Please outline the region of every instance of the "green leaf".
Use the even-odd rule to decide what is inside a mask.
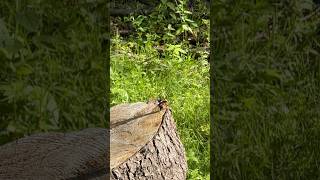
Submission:
[[[23,124],[16,121],[10,121],[6,128],[7,131],[13,133],[22,133],[26,131],[26,128]]]
[[[193,33],[192,29],[190,28],[191,27],[186,24],[184,24],[183,23],[182,28],[184,31],[188,31],[192,33]]]
[[[27,10],[23,12],[18,12],[16,16],[16,20],[19,25],[20,25],[29,32],[37,32],[40,27],[40,23],[41,23],[39,15],[33,10],[27,9],[29,10]]]
[[[10,53],[4,48],[0,48],[0,57],[3,57],[4,59],[4,57],[8,59],[11,59],[12,57]]]
[[[177,15],[176,17],[175,13],[170,13],[170,17],[171,16],[173,20],[177,20]]]
[[[302,2],[301,2],[298,7],[302,9],[308,10],[312,10],[313,8],[313,2],[310,0],[306,0]]]
[[[184,20],[191,23],[195,22],[193,20],[187,18]]]
[[[48,101],[47,106],[47,110],[50,112],[54,112],[57,108],[57,104],[53,96],[50,95]]]
[[[167,5],[171,10],[175,11],[175,6],[172,2],[168,2]]]
[[[242,100],[244,104],[245,107],[249,109],[252,109],[254,107],[256,100],[254,97],[249,97],[251,98],[246,98]]]
[[[168,30],[175,30],[174,27],[173,29],[171,24],[168,25]]]
[[[31,74],[32,72],[33,74],[33,70],[31,66],[27,64],[25,64],[25,65],[17,67],[16,72],[18,76],[27,76]]]
[[[5,53],[5,55],[8,59],[12,59],[14,55],[16,55],[19,51],[20,50],[24,47],[21,38],[17,38],[15,39],[9,39],[6,43],[3,49],[4,50],[1,50],[4,55]]]
[[[276,79],[281,80],[282,78],[281,74],[278,73],[277,70],[271,69],[267,69],[266,71],[265,69],[265,74],[267,78]]]
[[[192,14],[192,12],[186,10],[182,12],[186,13],[184,14]]]
[[[184,24],[183,23],[182,28],[183,30],[187,31],[188,29],[188,25]]]
[[[4,21],[1,18],[0,21],[0,47],[4,47],[6,43],[10,40],[11,40],[11,38],[9,34],[9,32]]]
[[[183,31],[183,28],[181,27],[176,31],[176,35],[180,35]]]
[[[18,52],[23,46],[23,39],[19,37],[16,37],[16,39],[13,39],[10,35],[5,23],[1,18],[0,21],[0,53],[8,59],[12,59],[12,56]]]
[[[7,129],[7,131],[11,132],[15,132],[16,130],[16,125],[14,121],[10,121],[6,129]]]
[[[162,5],[163,4],[166,4],[167,2],[167,0],[161,0]]]
[[[51,114],[52,116],[52,118],[50,118],[50,120],[51,124],[52,124],[56,127],[57,127],[59,119],[59,109],[58,107],[55,99],[54,96],[50,95],[48,96],[47,109]],[[53,127],[49,128],[52,129],[52,128]]]
[[[43,120],[41,121],[39,121],[39,127],[40,129],[45,131],[50,129],[50,125],[48,124]]]

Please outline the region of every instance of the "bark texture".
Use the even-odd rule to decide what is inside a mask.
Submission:
[[[182,180],[186,179],[187,165],[186,161],[184,148],[180,140],[176,130],[176,127],[171,114],[171,111],[168,109],[164,115],[162,123],[155,136],[143,147],[135,154],[123,163],[116,167],[111,170],[111,180],[159,180],[163,179],[178,180]]]
[[[100,128],[90,128],[82,131],[69,133],[46,133],[29,136],[7,144],[0,147],[0,180],[42,180],[79,179],[102,180],[109,179],[109,152],[109,130]]]

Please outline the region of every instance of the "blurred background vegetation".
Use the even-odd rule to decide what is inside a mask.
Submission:
[[[83,0],[73,1],[28,0],[1,0],[0,5],[0,112],[0,144],[37,132],[58,131],[68,131],[82,129],[88,127],[105,127],[107,123],[104,117],[104,103],[106,95],[106,81],[105,70],[106,48],[104,44],[106,37],[106,4],[101,1],[87,1]]]
[[[285,0],[281,1],[269,0],[213,0],[211,14],[213,20],[212,53],[213,59],[214,107],[211,165],[213,179],[315,179],[319,178],[320,140],[320,110],[319,97],[320,83],[319,38],[320,28],[319,7],[310,0]],[[70,131],[95,126],[106,127],[104,102],[107,92],[105,66],[107,29],[105,7],[105,0],[75,0],[65,1],[33,0],[2,0],[0,4],[0,114],[0,144],[37,132],[56,131]],[[127,102],[146,101],[151,98],[164,98],[169,101],[183,143],[186,149],[189,169],[187,179],[209,179],[210,138],[209,109],[209,6],[207,1],[199,0],[164,0],[160,1],[143,0],[135,1],[111,2],[111,26],[112,35],[110,76],[111,80],[111,105]]]
[[[145,101],[158,98],[167,99],[172,110],[174,119],[177,124],[178,132],[186,151],[188,166],[188,179],[209,179],[210,169],[209,163],[210,157],[209,135],[210,131],[209,111],[210,105],[209,83],[210,79],[208,58],[209,54],[209,15],[208,2],[200,0],[195,1],[179,0],[146,1],[142,0],[124,4],[111,4],[111,30],[112,35],[111,50],[111,105],[129,102]],[[126,12],[132,12],[130,15]]]
[[[267,0],[248,1],[244,0],[214,0],[212,5],[211,14],[213,21],[213,33],[212,42],[214,47],[212,51],[213,55],[214,107],[214,120],[212,132],[212,171],[213,179],[319,179],[320,147],[320,51],[320,26],[319,7],[310,0],[285,0],[281,1]]]

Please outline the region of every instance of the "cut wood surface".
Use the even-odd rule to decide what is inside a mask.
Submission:
[[[124,104],[111,108],[111,120],[115,125],[111,129],[111,146],[111,160],[110,164],[111,168],[111,179],[132,180],[138,180],[142,179],[151,180],[158,180],[165,179],[182,180],[186,179],[187,165],[183,146],[176,131],[176,128],[170,109],[166,107],[159,108],[158,102],[149,102],[148,104],[142,103],[128,104]],[[131,114],[126,114],[127,111],[121,111],[121,109],[130,109]],[[117,112],[122,112],[120,117]]]
[[[110,114],[111,124],[111,147],[110,156],[112,157],[110,163],[110,167],[113,168],[119,165],[132,156],[137,152],[148,142],[153,138],[160,126],[165,109],[160,110],[159,106],[155,102],[151,102],[147,104],[145,103],[123,104],[119,105],[111,108]]]

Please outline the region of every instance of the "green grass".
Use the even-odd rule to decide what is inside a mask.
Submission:
[[[177,124],[179,134],[186,151],[187,155],[189,171],[188,170],[189,179],[209,179],[209,132],[210,128],[209,117],[209,63],[204,59],[196,61],[190,57],[190,53],[181,53],[186,48],[178,45],[167,45],[164,57],[160,58],[158,52],[151,46],[152,42],[143,44],[139,44],[133,41],[125,41],[118,37],[114,37],[111,51],[111,105],[127,102],[136,102],[140,101],[145,102],[150,99],[159,97],[167,99],[172,110],[174,119]]]
[[[315,7],[311,1],[294,0],[275,3],[268,1],[237,1],[231,5],[221,1],[216,1],[211,11],[214,19],[213,29],[214,59],[213,79],[215,87],[214,100],[214,114],[213,135],[212,174],[214,179],[319,179],[320,140],[320,106],[319,102],[320,78],[319,13],[312,16],[306,20],[302,20],[313,13]]]

